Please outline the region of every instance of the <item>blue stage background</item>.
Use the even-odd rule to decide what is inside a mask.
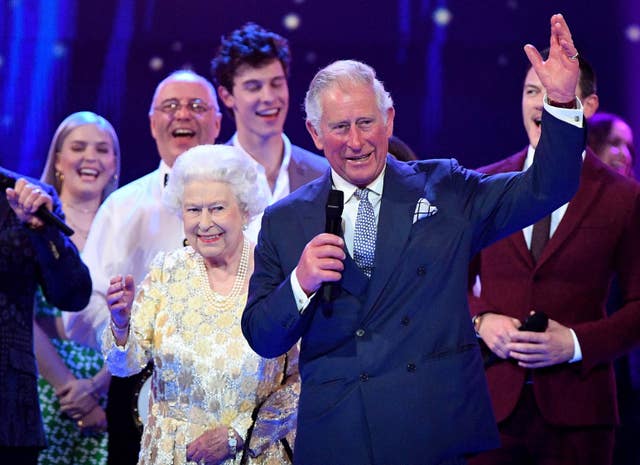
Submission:
[[[423,158],[454,156],[471,168],[513,153],[527,144],[520,113],[521,87],[527,61],[522,48],[528,41],[540,48],[548,46],[549,18],[553,12],[565,13],[580,52],[592,62],[598,74],[601,109],[620,114],[631,122],[634,132],[640,136],[640,95],[636,74],[640,68],[640,7],[631,0],[542,0],[429,1],[425,0],[187,0],[100,0],[3,0],[0,15],[0,165],[33,176],[40,176],[51,136],[59,122],[72,111],[92,110],[112,121],[119,135],[123,154],[122,180],[124,184],[154,169],[159,161],[149,129],[147,112],[155,85],[176,68],[188,67],[210,78],[209,63],[222,36],[250,19],[289,38],[294,58],[290,82],[291,106],[285,131],[296,144],[315,150],[305,129],[301,107],[308,83],[317,69],[338,58],[361,59],[374,67],[394,97],[397,112],[395,132]],[[226,141],[233,131],[233,122],[225,116],[220,141]]]

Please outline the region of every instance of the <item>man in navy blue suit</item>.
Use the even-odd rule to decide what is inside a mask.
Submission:
[[[388,139],[393,130],[394,110],[392,100],[370,66],[351,60],[335,62],[315,74],[306,97],[307,127],[317,148],[324,151],[332,169],[265,211],[255,256],[255,268],[242,321],[243,333],[254,350],[267,358],[282,354],[301,338],[300,367],[302,382],[294,460],[296,464],[401,465],[463,464],[467,455],[498,446],[498,436],[488,394],[481,358],[465,300],[469,259],[483,247],[536,220],[568,200],[577,189],[584,143],[581,105],[574,96],[578,74],[577,54],[567,25],[561,15],[551,17],[550,57],[544,62],[535,48],[527,44],[525,51],[548,92],[542,123],[542,135],[531,170],[487,177],[460,167],[454,159],[401,163],[388,156]],[[332,189],[344,192],[343,235],[324,233],[327,200]],[[324,299],[323,285],[337,283],[338,295]]]

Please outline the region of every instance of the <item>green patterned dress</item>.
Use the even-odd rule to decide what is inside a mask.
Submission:
[[[60,406],[52,386],[41,375],[38,380],[39,399],[40,403],[48,447],[40,452],[38,464],[43,465],[106,465],[107,453],[107,433],[89,434],[82,434],[73,420],[60,412]],[[101,353],[85,346],[80,345],[72,341],[55,338],[51,341],[61,358],[76,378],[83,379],[93,376],[100,370],[103,364],[103,359]],[[36,297],[36,316],[60,316],[60,311],[46,302],[40,290]],[[104,409],[106,403],[103,398],[101,404]]]

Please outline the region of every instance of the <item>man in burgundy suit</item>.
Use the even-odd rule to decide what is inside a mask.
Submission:
[[[481,454],[469,462],[473,465],[520,464],[568,465],[577,464],[607,465],[611,463],[614,433],[618,418],[612,361],[640,343],[640,188],[638,184],[611,171],[588,148],[585,153],[579,190],[571,201],[534,225],[505,238],[482,251],[472,265],[470,283],[479,277],[479,284],[470,295],[470,305],[476,331],[492,352],[493,363],[485,369],[502,444],[500,449]],[[479,170],[488,173],[524,170],[530,165],[539,139],[544,88],[534,72],[530,69],[524,81],[522,111],[530,145],[519,153]],[[596,111],[598,105],[593,71],[580,57],[580,78],[576,94],[583,104],[586,119]],[[605,307],[611,280],[616,273],[621,283],[623,304],[619,312],[607,318]],[[548,328],[543,333],[517,330],[532,311],[545,312],[549,318]]]

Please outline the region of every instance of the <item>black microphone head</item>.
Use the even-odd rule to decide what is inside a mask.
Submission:
[[[343,191],[331,189],[329,193],[326,209],[326,213],[327,217],[336,218],[341,216],[343,211],[344,203],[344,195]]]
[[[13,188],[15,187],[16,179],[1,172],[0,173],[0,187],[3,191],[7,188]]]

